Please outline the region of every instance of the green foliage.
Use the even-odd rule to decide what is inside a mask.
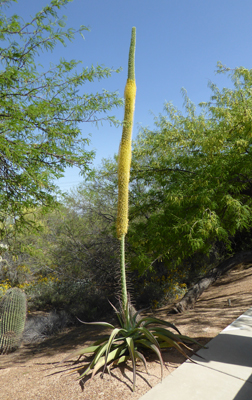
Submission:
[[[105,322],[97,322],[89,324],[98,325],[112,329],[111,334],[102,338],[90,346],[79,350],[73,353],[63,360],[65,361],[74,357],[92,354],[92,359],[80,376],[80,379],[91,373],[92,377],[103,367],[103,374],[106,369],[110,372],[111,367],[124,363],[128,360],[132,360],[133,370],[133,391],[135,390],[136,378],[136,361],[139,359],[144,365],[147,372],[147,365],[144,353],[150,350],[156,354],[161,364],[161,380],[163,375],[163,361],[161,353],[161,349],[174,347],[189,360],[190,358],[183,349],[185,348],[191,350],[183,341],[200,344],[187,336],[183,336],[175,326],[169,322],[152,317],[139,317],[139,312],[132,312],[132,307],[128,301],[126,307],[119,310],[115,309],[120,324],[119,328]],[[83,366],[76,368],[76,371],[83,370]],[[167,327],[173,329],[176,333],[167,329]]]
[[[11,286],[17,286],[23,289],[27,295],[29,310],[63,309],[86,320],[94,320],[109,312],[109,304],[107,298],[113,301],[118,291],[117,274],[119,267],[119,244],[111,229],[116,213],[113,203],[109,202],[109,196],[94,179],[90,184],[90,188],[78,188],[72,194],[65,198],[65,204],[58,209],[44,215],[37,211],[34,215],[34,221],[44,229],[28,235],[21,233],[16,235],[15,239],[9,241],[11,250],[5,252],[4,257],[7,263],[0,262],[0,296]]]
[[[65,21],[57,17],[57,10],[69,2],[69,0],[53,1],[34,16],[30,22],[25,22],[15,14],[7,18],[3,11],[4,5],[11,5],[11,1],[0,3],[0,39],[2,43],[0,50],[1,59],[0,64],[0,104],[1,124],[0,147],[0,202],[1,206],[0,217],[0,236],[3,237],[33,225],[25,216],[33,208],[38,206],[45,210],[56,206],[54,179],[62,176],[66,167],[76,166],[80,168],[83,174],[89,170],[89,164],[93,157],[93,152],[85,150],[90,140],[82,137],[81,122],[96,122],[106,119],[115,124],[114,118],[106,115],[112,108],[123,104],[116,94],[104,90],[100,93],[84,93],[81,88],[85,83],[109,77],[114,70],[104,67],[81,68],[80,63],[74,60],[67,61],[63,59],[56,65],[50,65],[46,70],[38,62],[43,52],[52,51],[58,43],[66,46],[67,42],[73,40],[77,33],[81,33],[88,28],[81,26],[77,31],[65,28]]]
[[[138,307],[145,308],[150,307],[153,309],[168,305],[184,295],[188,286],[184,283],[187,279],[187,273],[181,268],[168,269],[164,263],[156,262],[154,267],[148,270],[143,274],[140,277],[136,269],[131,275],[131,283],[134,289],[134,299]]]
[[[168,289],[167,294],[173,293],[168,286],[169,279],[178,289],[183,282],[189,285],[209,268],[213,267],[224,258],[236,250],[240,241],[239,248],[244,248],[245,239],[247,247],[251,246],[251,201],[252,189],[251,172],[252,168],[250,155],[252,135],[251,124],[251,86],[252,72],[241,67],[231,72],[219,64],[219,73],[231,73],[231,89],[220,90],[211,83],[212,95],[209,103],[201,103],[197,109],[190,101],[184,91],[185,101],[185,113],[180,112],[171,104],[166,104],[164,113],[157,118],[155,129],[141,129],[133,148],[130,190],[129,231],[127,238],[126,264],[134,273],[133,287],[138,288],[137,293],[142,292],[142,298],[137,298],[141,303],[148,300],[148,290],[151,291],[151,306],[166,300],[164,290]],[[109,215],[114,213],[117,180],[116,175],[116,161],[108,160],[96,174],[95,183],[87,183],[86,190],[94,193],[89,204],[95,214],[98,201],[100,187],[102,196],[110,205]],[[160,279],[157,264],[163,264],[166,285],[160,284],[156,279]],[[137,278],[135,273],[141,275],[145,270],[147,275]],[[106,192],[108,197],[103,197]],[[181,277],[176,276],[181,272]]]
[[[161,260],[171,269],[196,254],[211,254],[215,242],[224,243],[227,251],[231,251],[232,239],[237,231],[248,230],[252,227],[251,211],[252,203],[251,157],[252,133],[252,99],[251,95],[252,71],[241,67],[230,72],[234,88],[220,90],[214,85],[210,84],[213,94],[209,103],[200,103],[201,112],[197,113],[195,107],[184,92],[186,115],[181,114],[171,103],[165,105],[165,115],[161,115],[155,120],[156,130],[142,129],[134,145],[132,167],[131,223],[128,238],[133,252],[132,264],[140,271],[145,271],[156,259]],[[228,72],[225,68],[219,65],[219,72]]]
[[[26,314],[26,297],[24,293],[21,289],[17,288],[10,288],[3,297],[0,304],[0,353],[8,353],[16,350],[20,345],[22,338],[23,331],[25,326]]]
[[[75,318],[77,314],[80,318],[84,318],[88,321],[93,321],[109,313],[109,304],[104,292],[96,287],[93,282],[82,279],[72,281],[55,279],[53,276],[47,276],[43,278],[36,279],[24,287],[28,302],[28,307],[30,311],[37,310],[63,310]]]

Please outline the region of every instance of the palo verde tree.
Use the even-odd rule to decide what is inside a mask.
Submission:
[[[185,95],[185,115],[169,103],[165,105],[165,114],[156,118],[156,126],[155,130],[143,129],[140,133],[133,149],[131,219],[129,237],[135,256],[135,268],[144,269],[160,259],[170,267],[178,265],[188,258],[197,254],[210,254],[215,242],[223,243],[227,251],[231,251],[232,239],[237,232],[252,229],[252,182],[251,178],[252,164],[251,152],[252,146],[252,71],[242,67],[230,71],[219,63],[218,73],[230,73],[233,82],[230,89],[226,88],[220,90],[212,84],[212,96],[209,102],[200,104],[201,112],[197,112],[196,108]]]
[[[112,123],[116,121],[107,114],[114,106],[119,106],[121,102],[116,93],[111,93],[104,90],[100,93],[82,93],[80,89],[84,83],[109,77],[114,70],[104,67],[80,68],[79,63],[73,60],[67,61],[63,59],[56,65],[52,65],[47,69],[39,65],[42,52],[52,51],[58,43],[64,45],[75,37],[76,33],[81,33],[88,28],[81,26],[77,31],[66,28],[64,18],[58,18],[57,11],[71,0],[53,0],[33,17],[31,21],[26,23],[15,14],[8,18],[3,12],[4,6],[10,6],[14,0],[1,0],[0,5],[0,38],[1,42],[0,53],[0,114],[1,118],[0,137],[0,232],[2,239],[6,234],[6,225],[11,225],[15,233],[28,223],[24,215],[37,206],[46,209],[55,206],[55,189],[54,180],[62,176],[65,168],[69,166],[78,166],[84,172],[88,170],[93,155],[92,151],[87,151],[88,139],[82,136],[81,122],[97,122],[102,119],[107,119]]]

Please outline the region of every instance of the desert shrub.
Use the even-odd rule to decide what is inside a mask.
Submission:
[[[7,290],[11,288],[10,282],[7,280],[3,281],[1,281],[0,286],[0,301],[1,299],[7,291]]]
[[[64,310],[57,312],[54,310],[48,314],[32,316],[28,316],[23,335],[23,339],[25,342],[32,343],[41,341],[51,336],[56,334],[61,331],[68,326],[74,323],[73,318]]]
[[[184,295],[187,288],[185,281],[187,276],[183,268],[174,267],[174,269],[170,268],[168,269],[164,262],[156,262],[154,268],[150,269],[140,276],[138,275],[136,271],[132,273],[132,277],[131,280],[136,294],[135,299],[139,309],[147,307],[156,308],[166,305]]]
[[[187,288],[186,284],[177,280],[172,280],[164,275],[160,278],[154,275],[149,279],[145,279],[138,284],[138,294],[136,298],[137,303],[139,308],[149,307],[154,308],[158,308],[168,304],[173,301],[181,297],[185,294]]]
[[[69,314],[72,316],[85,319],[87,321],[92,321],[110,311],[112,310],[107,300],[103,293],[96,288],[93,283],[86,280],[70,281],[60,281],[50,276],[39,279],[31,284],[26,286],[25,290],[27,295],[29,310],[49,310],[53,309],[60,310],[64,309]]]

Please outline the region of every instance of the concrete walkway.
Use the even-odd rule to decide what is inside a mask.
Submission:
[[[187,361],[179,367],[162,381],[139,399],[142,400],[232,400],[252,400],[252,307],[207,344],[208,349],[201,349],[196,353],[202,356],[204,361],[196,356],[192,357],[198,364]]]

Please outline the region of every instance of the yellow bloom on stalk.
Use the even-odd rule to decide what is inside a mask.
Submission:
[[[129,54],[128,77],[124,94],[125,101],[124,122],[123,131],[119,150],[118,165],[118,200],[117,223],[117,235],[119,239],[126,235],[128,228],[128,191],[130,175],[131,155],[131,142],[133,123],[135,104],[136,91],[135,74],[135,39],[136,41],[135,32],[136,32],[135,27],[133,27]]]

